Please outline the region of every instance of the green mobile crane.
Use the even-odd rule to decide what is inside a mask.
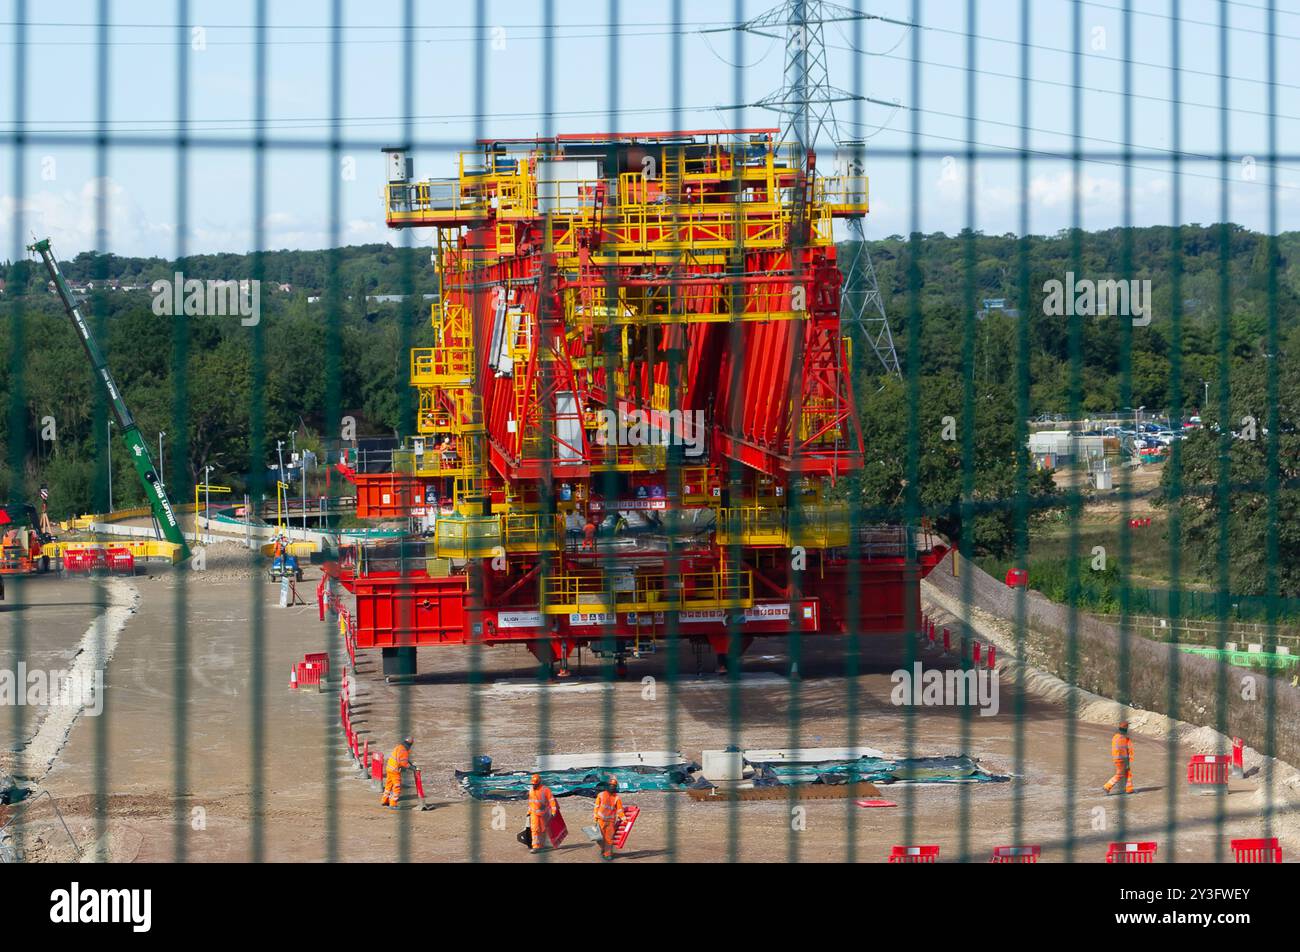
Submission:
[[[145,441],[109,370],[104,356],[81,312],[80,302],[75,299],[59,267],[47,238],[27,247],[41,256],[67,312],[79,334],[94,371],[106,390],[115,417],[150,504],[154,516],[166,540],[180,547],[180,562],[190,558],[190,552],[172,506],[153,466]]]

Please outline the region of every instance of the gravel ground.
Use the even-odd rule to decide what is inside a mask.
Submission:
[[[644,810],[623,860],[750,861],[882,861],[894,843],[937,843],[943,860],[985,860],[991,847],[1019,841],[1042,844],[1044,861],[1101,861],[1108,841],[1145,834],[1162,842],[1158,859],[1213,860],[1231,836],[1261,835],[1259,778],[1235,780],[1221,798],[1184,792],[1181,775],[1197,739],[1137,736],[1137,795],[1107,798],[1099,787],[1109,775],[1109,724],[1067,719],[1062,698],[1018,689],[1003,676],[998,714],[984,718],[970,708],[895,706],[890,666],[870,666],[851,689],[839,638],[804,642],[801,681],[787,681],[786,640],[758,639],[736,680],[696,673],[694,656],[685,648],[673,658],[679,675],[669,678],[667,652],[631,662],[628,680],[614,680],[588,655],[570,683],[537,685],[533,660],[523,649],[421,649],[416,682],[390,685],[379,676],[377,655],[360,656],[353,721],[374,748],[388,751],[403,730],[413,730],[431,811],[422,811],[408,776],[400,812],[381,811],[378,793],[350,761],[338,723],[338,676],[343,664],[334,621],[319,622],[315,606],[278,608],[278,588],[256,573],[217,569],[180,578],[135,581],[142,602],[123,630],[109,668],[104,716],[80,718],[41,788],[52,794],[82,847],[113,861],[228,860],[532,860],[513,838],[524,822],[521,804],[477,804],[463,798],[452,773],[469,765],[471,749],[487,752],[500,769],[527,769],[537,754],[677,748],[690,760],[733,742],[743,747],[870,745],[896,755],[970,754],[991,770],[1015,775],[1009,783],[950,786],[889,785],[882,790],[898,807],[864,810],[845,800],[697,803],[678,793],[628,796]],[[333,652],[335,681],[325,693],[288,690],[289,667],[309,651]],[[573,834],[563,848],[536,861],[599,861],[578,828],[589,821],[590,800],[561,798]],[[1175,840],[1164,830],[1170,799],[1177,803]],[[56,836],[42,828],[43,848],[54,858]],[[254,744],[263,743],[259,784]],[[1221,836],[1214,822],[1225,811]]]

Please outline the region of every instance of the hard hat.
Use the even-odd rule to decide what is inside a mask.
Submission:
[[[1119,730],[1126,733],[1129,728],[1129,724],[1126,720],[1119,723]]]
[[[531,775],[531,783],[536,785],[540,784],[541,780],[540,775],[535,773]]]
[[[609,789],[614,790],[618,788],[618,782],[616,777],[611,776],[608,781],[608,785]]]

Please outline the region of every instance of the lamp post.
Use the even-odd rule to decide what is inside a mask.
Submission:
[[[204,492],[205,514],[205,530],[210,541],[210,473],[213,467],[210,465],[205,465],[204,470]]]

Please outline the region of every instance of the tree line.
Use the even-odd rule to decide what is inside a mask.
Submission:
[[[1022,519],[1063,505],[1048,473],[1037,472],[1025,453],[1026,420],[1045,413],[1085,417],[1137,407],[1231,421],[1255,417],[1260,438],[1250,442],[1204,429],[1179,446],[1183,485],[1169,489],[1190,551],[1216,572],[1224,557],[1217,543],[1226,513],[1234,590],[1254,591],[1267,584],[1269,521],[1295,514],[1300,386],[1299,270],[1292,264],[1300,232],[1268,237],[1234,225],[1188,225],[1022,237],[970,233],[893,236],[869,244],[904,372],[902,380],[885,377],[861,338],[854,338],[854,382],[866,446],[866,468],[835,490],[883,520],[919,515],[975,552],[1005,555],[1023,545]],[[361,434],[410,433],[413,414],[407,347],[433,344],[427,295],[437,288],[426,250],[371,245],[330,250],[196,256],[181,262],[82,253],[64,266],[73,284],[97,283],[87,302],[114,373],[148,440],[166,430],[168,485],[191,485],[209,464],[222,479],[246,486],[256,432],[269,462],[277,440],[296,429],[300,446],[315,446],[328,405],[357,417]],[[1,490],[11,499],[47,483],[54,516],[103,508],[106,429],[103,405],[75,335],[35,264],[21,260],[0,268],[7,285],[0,302],[0,387],[8,407],[0,418]],[[105,290],[109,281],[144,285],[182,270],[188,279],[262,277],[262,322],[251,330],[232,317],[155,317],[149,293]],[[1062,314],[1044,306],[1048,285],[1071,274],[1091,280],[1150,281],[1150,323],[1114,314]],[[1278,555],[1289,594],[1296,594],[1300,541],[1288,517]],[[116,505],[143,501],[123,453],[113,454]],[[1278,458],[1276,493],[1267,491],[1272,457]],[[48,416],[57,424],[57,440],[41,439]],[[367,298],[411,294],[401,303]],[[1221,382],[1227,380],[1228,402],[1220,407]],[[840,261],[851,261],[853,248],[840,247]],[[16,339],[15,308],[25,315]]]

